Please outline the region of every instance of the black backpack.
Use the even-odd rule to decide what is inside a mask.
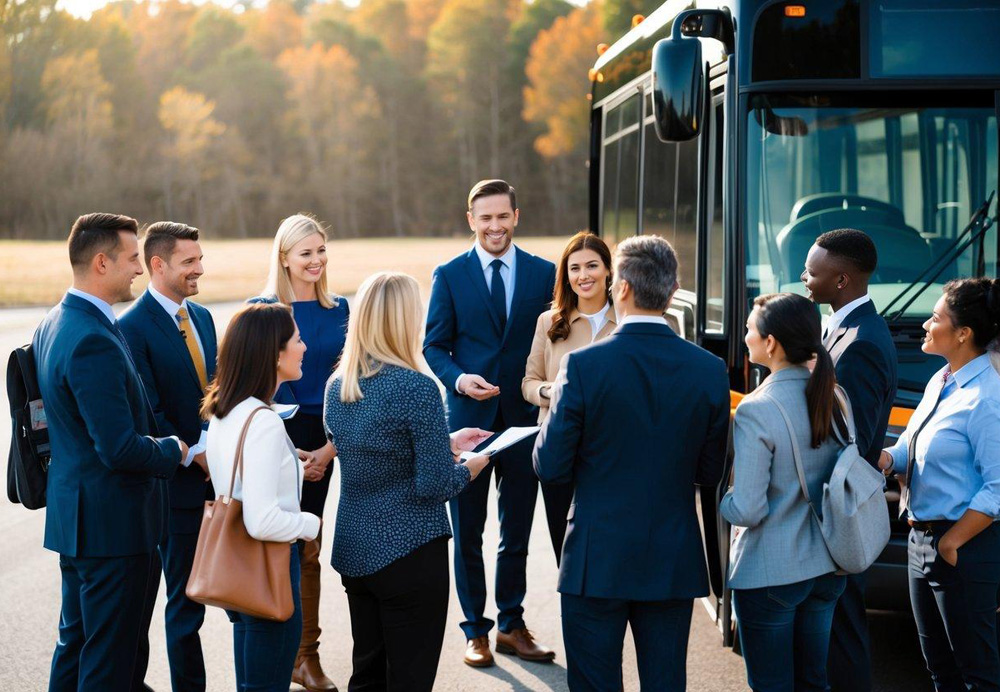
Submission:
[[[32,346],[31,344],[12,350],[8,363],[6,381],[12,421],[12,438],[8,463],[7,486],[8,497],[12,503],[21,503],[28,509],[45,508],[47,475],[51,455],[47,425],[38,384]]]

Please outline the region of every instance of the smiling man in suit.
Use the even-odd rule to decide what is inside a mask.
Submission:
[[[873,467],[877,466],[897,388],[897,354],[886,321],[879,314],[868,293],[869,278],[877,270],[877,247],[868,235],[858,229],[838,229],[819,236],[809,251],[801,278],[811,299],[818,304],[829,304],[833,310],[823,334],[823,342],[835,365],[837,381],[850,398],[855,416],[858,449]],[[846,587],[837,604],[831,636],[828,670],[829,681],[834,692],[868,692],[872,686],[870,647],[865,604],[866,573],[848,575]]]
[[[502,180],[483,180],[469,192],[467,220],[476,238],[473,248],[435,269],[423,352],[432,370],[448,389],[448,414],[451,431],[471,426],[500,432],[509,427],[535,425],[537,408],[524,400],[520,390],[538,316],[549,307],[554,292],[555,266],[514,246],[513,237],[519,218],[514,188]],[[534,641],[523,619],[528,543],[539,485],[531,466],[530,439],[495,455],[492,463],[450,505],[454,535],[456,585],[465,620],[461,625],[468,641],[464,662],[477,668],[494,664],[488,637],[494,623],[485,617],[486,587],[482,550],[491,468],[496,470],[501,539],[497,558],[496,597],[498,612],[497,651],[533,661],[553,661],[554,652]]]
[[[199,292],[198,281],[203,271],[198,229],[180,223],[160,222],[148,226],[143,241],[144,260],[150,275],[150,286],[119,320],[143,382],[160,431],[183,439],[190,447],[182,466],[166,486],[167,503],[166,530],[161,538],[158,558],[154,554],[145,623],[147,631],[159,582],[161,563],[166,583],[167,600],[165,619],[167,649],[173,692],[206,690],[206,674],[198,630],[204,621],[205,607],[186,598],[185,591],[194,556],[204,503],[212,497],[203,445],[199,445],[203,424],[199,411],[205,387],[214,375],[216,360],[216,330],[209,310],[187,299]],[[144,632],[145,639],[140,644],[134,689],[140,686],[148,660],[148,635]]]
[[[38,376],[48,424],[52,454],[48,475],[44,547],[59,553],[62,578],[62,601],[58,639],[50,670],[49,690],[127,692],[132,686],[152,558],[162,530],[162,500],[156,478],[171,478],[188,451],[186,443],[176,438],[154,438],[156,423],[135,364],[111,305],[132,299],[131,283],[141,272],[135,219],[115,214],[97,213],[79,217],[71,230],[68,243],[74,283],[60,304],[48,313],[32,339]]]

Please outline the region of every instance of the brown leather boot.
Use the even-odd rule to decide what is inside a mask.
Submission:
[[[318,652],[321,629],[319,625],[320,573],[319,555],[321,542],[321,535],[314,540],[304,543],[303,548],[300,552],[301,578],[301,601],[303,621],[303,631],[291,681],[302,686],[309,692],[337,692],[337,687],[324,673],[320,664]]]

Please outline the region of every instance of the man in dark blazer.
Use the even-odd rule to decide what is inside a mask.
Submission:
[[[849,396],[855,416],[858,448],[871,465],[877,466],[897,388],[897,354],[886,322],[878,313],[868,294],[869,279],[877,267],[877,249],[868,235],[859,230],[839,229],[819,236],[809,251],[801,278],[812,300],[819,304],[829,304],[834,311],[824,331],[824,344],[835,364],[837,380]],[[848,576],[847,584],[836,608],[831,636],[828,675],[833,690],[840,692],[867,692],[872,686],[870,648],[865,602],[866,573]]]
[[[623,637],[628,624],[634,637],[641,688],[666,692],[685,689],[687,645],[694,599],[709,594],[705,552],[695,506],[695,485],[718,485],[723,472],[729,425],[729,390],[726,366],[719,358],[678,337],[662,317],[677,285],[677,259],[668,241],[656,236],[639,236],[622,241],[615,253],[613,294],[620,325],[612,336],[564,356],[554,387],[550,414],[536,440],[533,465],[542,483],[575,483],[559,574],[564,642],[567,651],[569,688],[575,692],[620,690]]]
[[[214,375],[217,347],[214,321],[207,309],[187,299],[198,293],[198,280],[203,273],[198,229],[180,223],[160,222],[147,227],[143,242],[144,261],[151,277],[147,290],[119,320],[142,380],[161,434],[175,435],[189,444],[189,453],[165,489],[168,498],[166,528],[154,557],[147,603],[147,617],[151,619],[161,568],[166,582],[167,599],[165,620],[167,650],[173,692],[206,690],[206,673],[199,635],[206,608],[186,598],[185,591],[195,553],[205,499],[212,499],[204,448],[200,443],[203,427],[200,409],[205,387]],[[148,618],[136,665],[137,680],[141,681],[148,662]]]
[[[69,253],[73,271],[73,287],[40,324],[33,341],[36,366],[49,429],[52,459],[48,474],[44,547],[59,553],[62,578],[62,602],[58,640],[53,658],[48,689],[126,692],[132,684],[151,562],[162,528],[162,506],[156,478],[171,478],[187,453],[187,444],[176,438],[152,438],[156,424],[138,372],[110,305],[132,299],[131,282],[142,273],[134,218],[101,213],[81,216],[69,235]]]
[[[548,308],[554,293],[555,265],[515,247],[511,241],[519,218],[514,189],[501,179],[478,182],[469,194],[467,219],[477,239],[472,249],[435,269],[423,352],[432,370],[448,390],[449,427],[454,431],[468,426],[499,432],[511,426],[532,426],[537,418],[537,408],[522,399],[521,385],[538,315]],[[534,641],[523,620],[528,544],[539,483],[531,468],[530,440],[495,455],[493,463],[450,504],[455,542],[456,587],[466,620],[461,625],[468,641],[464,662],[477,668],[494,664],[488,637],[494,623],[485,617],[486,587],[482,549],[491,467],[496,468],[501,539],[497,560],[496,593],[498,616],[497,651],[536,661],[552,661],[555,653]]]

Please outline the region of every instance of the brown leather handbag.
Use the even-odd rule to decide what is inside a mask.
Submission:
[[[268,407],[259,407],[250,413],[241,431],[228,494],[206,502],[191,573],[186,588],[186,596],[196,602],[235,611],[267,620],[286,621],[293,615],[294,609],[290,573],[290,543],[259,541],[250,536],[243,521],[242,502],[232,499],[237,472],[243,477],[244,442],[253,416]]]

